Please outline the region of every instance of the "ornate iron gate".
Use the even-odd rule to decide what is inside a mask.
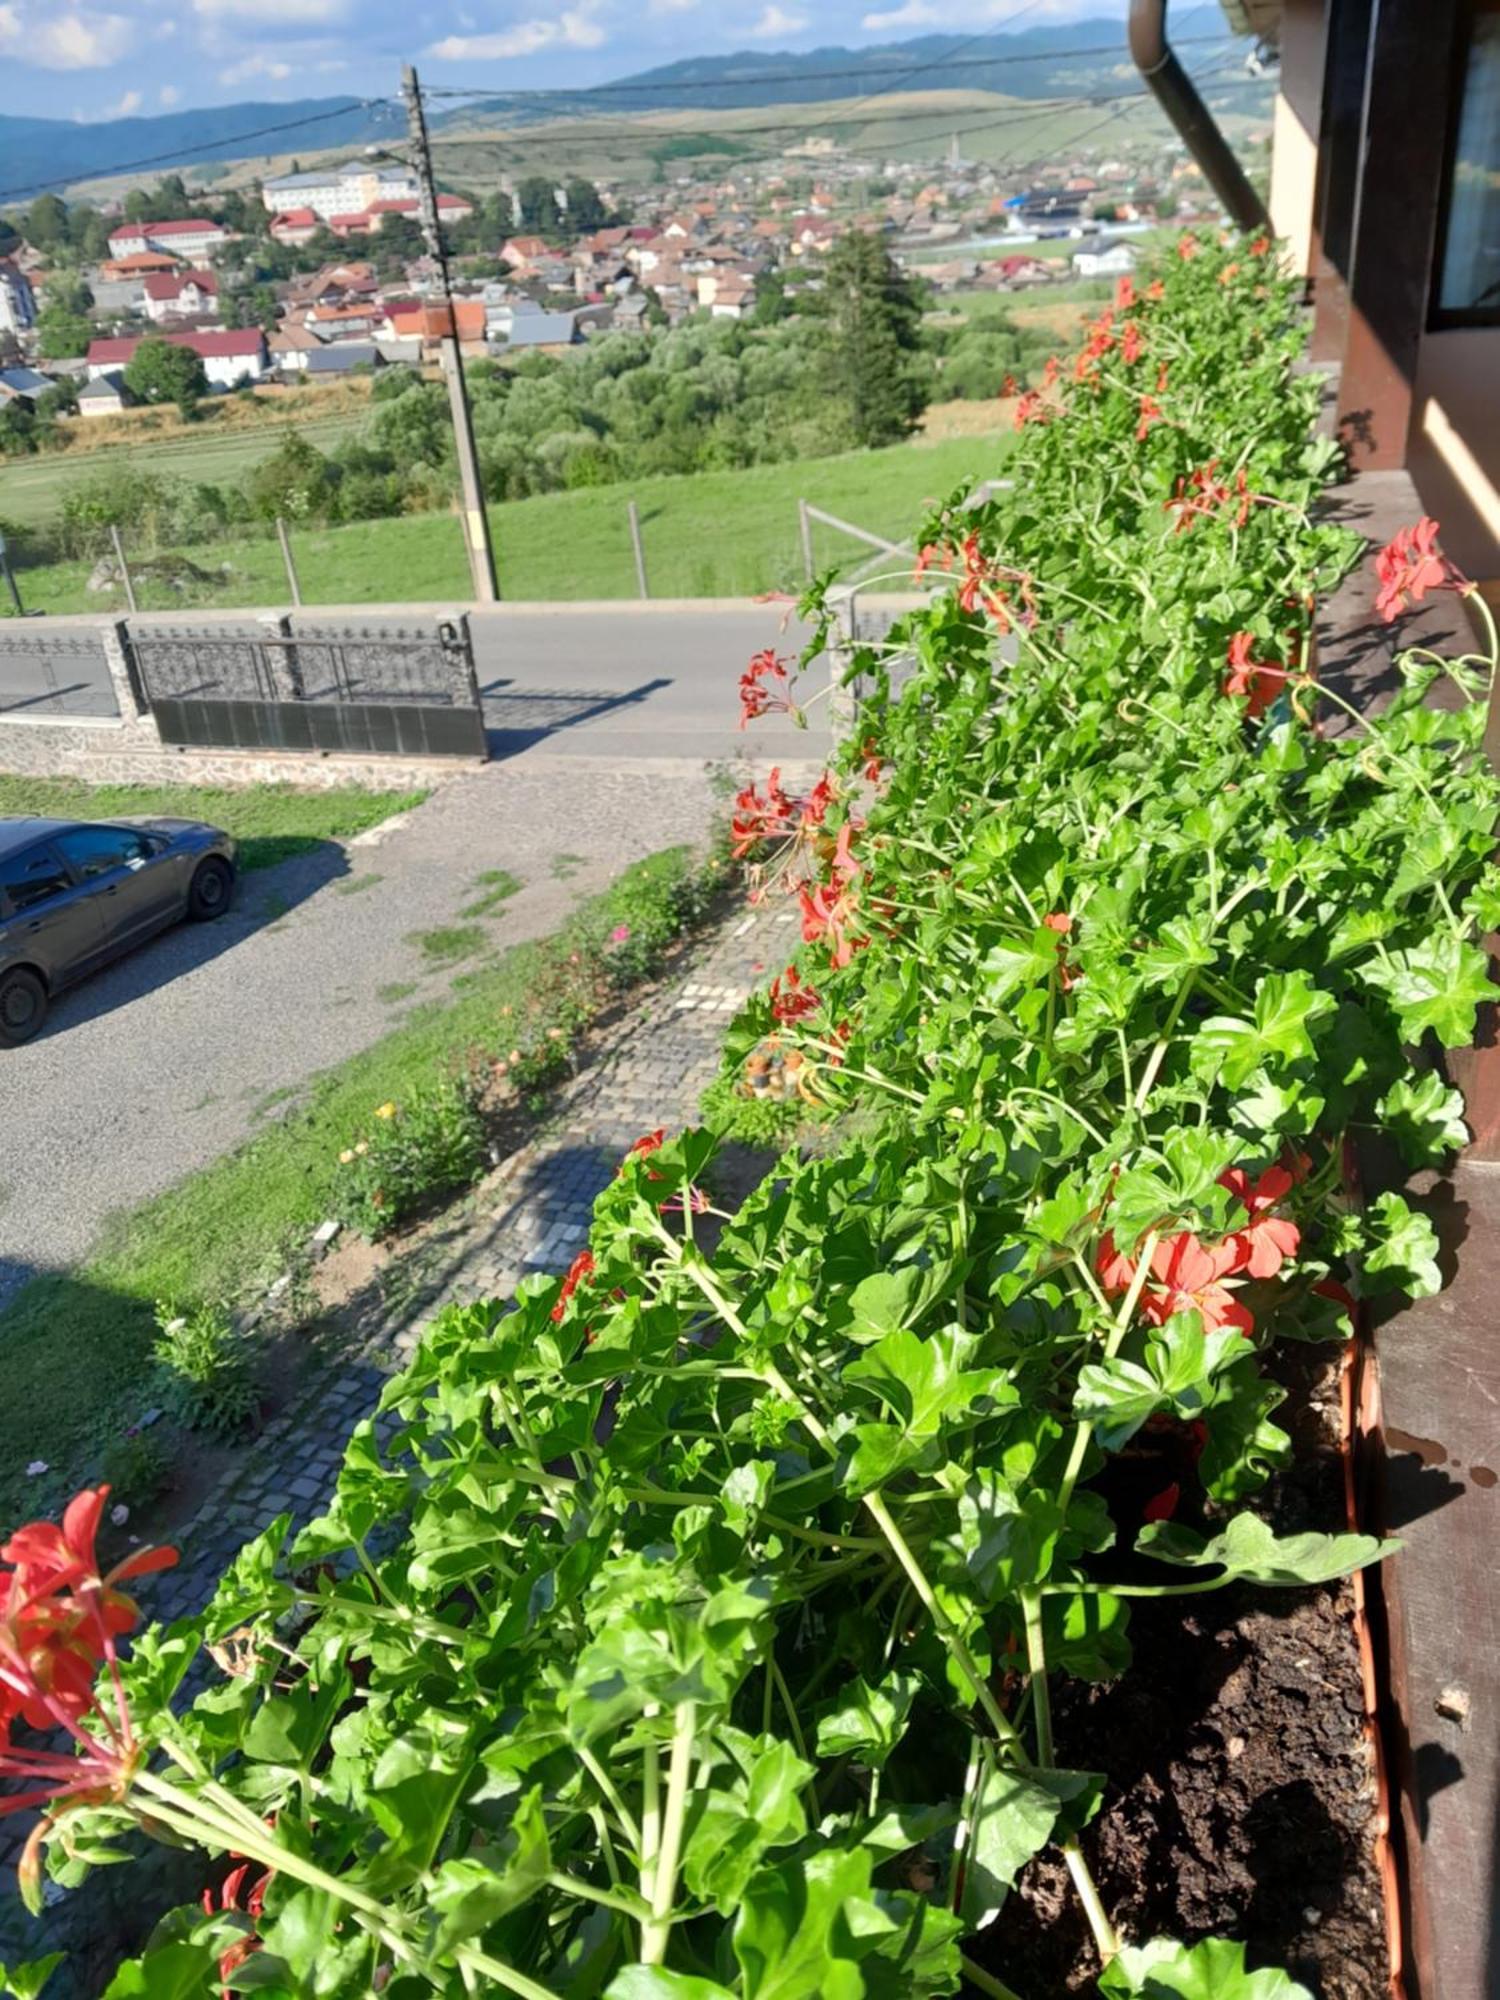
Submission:
[[[486,739],[466,617],[440,620],[431,628],[305,626],[293,631],[280,620],[239,627],[131,626],[128,655],[139,698],[152,711],[164,742],[182,746],[324,753],[486,757]]]

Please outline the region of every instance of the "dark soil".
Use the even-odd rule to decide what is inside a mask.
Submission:
[[[1113,1685],[1056,1684],[1053,1700],[1058,1762],[1108,1774],[1104,1804],[1083,1843],[1107,1910],[1125,1938],[1228,1936],[1245,1941],[1249,1966],[1281,1965],[1323,2000],[1369,2000],[1388,1991],[1387,1948],[1379,1880],[1372,1851],[1373,1779],[1363,1732],[1363,1699],[1349,1583],[1304,1591],[1232,1590],[1194,1598],[1134,1601],[1131,1628],[1135,1664]],[[966,1948],[1027,2000],[1094,1993],[1098,1960],[1060,1855],[1048,1848],[1029,1866],[998,1920]],[[1290,1394],[1277,1419],[1293,1436],[1297,1459],[1256,1506],[1282,1532],[1344,1529],[1342,1477],[1338,1453],[1336,1357],[1330,1349],[1296,1350],[1275,1370]]]

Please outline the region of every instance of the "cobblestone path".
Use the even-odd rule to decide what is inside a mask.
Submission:
[[[402,1267],[401,1305],[387,1312],[363,1344],[309,1384],[295,1404],[265,1427],[249,1460],[226,1475],[175,1539],[182,1562],[142,1587],[145,1615],[164,1623],[199,1611],[241,1545],[285,1510],[299,1527],[327,1507],[349,1433],[376,1406],[387,1379],[406,1364],[432,1314],[448,1302],[507,1296],[526,1272],[563,1270],[587,1237],[592,1203],[635,1138],[661,1124],[673,1130],[695,1120],[702,1091],[716,1074],[726,1025],[754,984],[787,962],[798,940],[794,917],[782,907],[748,913],[740,905],[695,943],[677,972],[628,1010],[553,1101],[544,1128],[453,1211]],[[99,1870],[75,1896],[49,1891],[49,1907],[34,1924],[21,1911],[12,1872],[30,1822],[17,1815],[0,1821],[0,1960],[103,1945],[143,1905],[161,1907],[192,1889],[171,1886],[172,1865],[164,1859],[154,1871],[164,1893],[158,1898],[136,1868]],[[66,2000],[100,1990],[66,1966],[47,1988],[46,2000]]]

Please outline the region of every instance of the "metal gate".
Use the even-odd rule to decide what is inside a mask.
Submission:
[[[164,743],[189,747],[324,753],[486,757],[486,738],[467,619],[459,615],[424,630],[380,626],[287,628],[283,620],[239,627],[130,627],[127,655],[137,697],[151,710]]]

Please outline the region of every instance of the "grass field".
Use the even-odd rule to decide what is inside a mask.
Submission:
[[[269,1282],[289,1252],[328,1214],[339,1154],[378,1104],[407,1097],[477,1050],[495,1053],[507,1046],[556,944],[521,944],[464,977],[453,998],[419,1007],[394,1032],[313,1080],[304,1104],[224,1158],[114,1222],[95,1256],[78,1270],[36,1277],[0,1310],[0,1356],[7,1392],[0,1400],[0,1533],[22,1510],[51,1503],[93,1454],[135,1420],[152,1399],[149,1363],[155,1301],[238,1300],[256,1281]],[[568,921],[568,939],[592,949],[623,919],[645,934],[672,910],[695,865],[687,849],[673,849],[632,865],[609,890],[579,906]],[[27,1481],[22,1468],[38,1457],[54,1469],[48,1482]]]
[[[77,818],[173,816],[205,820],[226,830],[238,840],[240,868],[249,873],[314,849],[326,840],[349,838],[423,801],[425,792],[378,792],[351,785],[312,792],[274,784],[225,789],[179,785],[153,786],[93,785],[79,779],[26,777],[0,774],[0,814]]]
[[[55,519],[66,495],[102,472],[124,465],[198,483],[237,486],[247,471],[276,449],[283,439],[296,433],[325,451],[362,430],[367,421],[366,408],[357,402],[335,414],[317,414],[318,406],[310,397],[304,415],[295,414],[298,406],[282,401],[261,423],[221,429],[174,427],[160,433],[144,432],[137,443],[126,434],[116,441],[5,461],[0,470],[0,521],[26,527]]]
[[[1003,409],[995,406],[997,433],[777,465],[648,480],[498,505],[490,509],[503,596],[522,601],[628,597],[637,595],[626,508],[632,497],[639,507],[651,592],[654,596],[739,596],[800,587],[803,577],[797,503],[800,497],[895,541],[909,535],[926,501],[943,497],[964,480],[993,476],[1008,448]],[[304,601],[315,604],[462,600],[469,588],[460,527],[449,515],[419,515],[293,535]],[[230,565],[225,577],[184,594],[157,580],[143,579],[137,591],[143,609],[180,608],[185,602],[227,607],[286,602],[286,587],[278,548],[271,538],[242,538],[195,546],[187,553],[206,572]],[[24,569],[19,578],[27,608],[58,613],[110,609],[115,596],[87,592],[89,562]],[[818,566],[859,561],[870,551],[818,523],[813,542]]]

